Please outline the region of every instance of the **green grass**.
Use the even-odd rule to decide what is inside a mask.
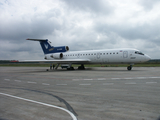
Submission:
[[[21,63],[23,64],[19,63],[8,63],[10,64],[6,63],[8,64],[0,64],[0,66],[11,67],[49,67],[51,65],[49,64],[41,64],[35,63],[37,64],[31,63],[33,64],[29,63],[30,64],[26,63]]]

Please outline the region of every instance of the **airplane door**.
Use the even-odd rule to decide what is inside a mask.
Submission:
[[[123,51],[123,60],[124,62],[128,62],[128,57],[129,59],[128,55],[128,51]]]
[[[100,53],[97,53],[97,59],[100,59]]]
[[[123,58],[128,58],[128,51],[123,51]]]
[[[96,56],[97,60],[95,61],[101,63],[101,58],[100,60],[101,57],[99,51]]]

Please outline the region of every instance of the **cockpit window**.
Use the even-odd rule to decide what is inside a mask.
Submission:
[[[143,53],[139,51],[135,51],[135,54],[144,55]]]

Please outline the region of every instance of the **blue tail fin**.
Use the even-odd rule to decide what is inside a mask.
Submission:
[[[69,50],[68,46],[61,46],[57,47],[51,46],[50,42],[51,43],[52,42],[48,41],[48,39],[28,39],[26,40],[39,41],[41,46],[44,53],[44,54],[57,53],[61,52],[65,52]]]

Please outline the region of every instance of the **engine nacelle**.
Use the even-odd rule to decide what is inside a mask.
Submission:
[[[53,52],[55,53],[64,52],[65,52],[69,51],[69,47],[67,46],[57,46],[59,47],[55,47],[49,50]]]
[[[55,53],[50,56],[55,59],[59,59],[63,58],[63,53]]]
[[[65,46],[67,52],[68,50],[69,52],[69,47],[67,46]]]

